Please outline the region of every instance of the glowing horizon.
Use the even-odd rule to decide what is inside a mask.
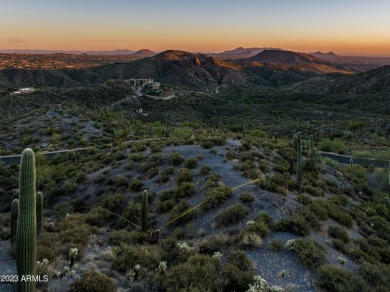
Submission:
[[[58,2],[46,0],[27,1],[23,0],[0,0],[2,7],[0,11],[0,50],[10,49],[69,50],[89,51],[126,49],[137,50],[146,48],[155,51],[174,49],[196,52],[219,52],[239,47],[276,47],[299,52],[332,51],[340,55],[390,56],[390,19],[387,14],[390,9],[390,1],[382,0],[363,1],[359,0],[349,3],[345,0],[329,0],[325,3],[314,3],[308,0],[291,1],[283,0],[268,1],[250,0],[237,1],[219,0],[212,1],[199,0],[194,3],[187,3],[177,0],[160,1],[156,0],[145,0],[141,2],[120,0],[114,0],[110,2],[86,0],[82,1],[71,0]]]

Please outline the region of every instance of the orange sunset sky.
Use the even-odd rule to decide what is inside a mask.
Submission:
[[[203,0],[196,1],[160,0],[129,1],[121,0],[104,1],[80,0],[57,1],[41,0],[32,1],[12,0],[0,0],[0,49],[95,50],[129,49],[134,50],[145,48],[157,51],[169,49],[178,49],[190,51],[217,52],[241,46],[246,47],[276,47],[297,51],[333,51],[339,54],[349,55],[390,56],[390,1],[384,0],[356,1],[334,0],[323,1],[307,0],[294,1],[278,0],[272,1],[250,0],[237,1]]]

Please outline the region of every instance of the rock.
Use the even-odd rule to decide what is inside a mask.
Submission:
[[[287,271],[286,270],[282,270],[279,274],[280,277],[284,277],[287,273]]]
[[[55,232],[55,226],[54,222],[49,222],[46,226],[46,231],[49,232]]]

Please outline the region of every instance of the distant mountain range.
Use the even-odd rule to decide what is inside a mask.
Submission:
[[[208,53],[208,55],[212,56],[218,59],[228,60],[241,59],[250,58],[263,51],[266,50],[274,49],[281,50],[280,48],[262,47],[262,48],[258,47],[248,48],[239,47],[233,50],[229,50],[219,53]]]
[[[54,54],[58,53],[77,54],[98,55],[145,55],[149,56],[157,54],[156,53],[151,51],[152,50],[144,49],[138,51],[134,51],[126,49],[115,50],[109,51],[85,51],[75,50],[71,51],[57,50],[35,50],[28,49],[24,50],[0,50],[0,53],[8,53],[29,54]]]
[[[196,54],[183,51],[169,50],[150,57],[146,57],[131,62],[110,64],[85,69],[37,70],[7,69],[0,71],[0,86],[34,86],[41,85],[66,87],[78,85],[89,85],[104,82],[110,79],[152,78],[163,83],[188,87],[211,86],[240,86],[250,84],[268,86],[288,84],[299,81],[303,81],[311,77],[327,74],[348,74],[353,73],[342,65],[331,63],[307,54],[272,49],[274,50],[265,50],[249,58],[226,61],[204,54]],[[154,54],[148,50],[141,50],[136,54]]]

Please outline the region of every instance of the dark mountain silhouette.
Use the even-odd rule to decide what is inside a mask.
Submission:
[[[250,58],[237,61],[241,64],[245,64],[247,65],[256,67],[257,66],[261,67],[265,66],[272,67],[278,70],[287,70],[310,71],[318,73],[342,73],[347,74],[352,72],[350,70],[341,65],[334,64],[308,54],[289,51],[279,50],[265,50]]]
[[[148,49],[142,49],[140,50],[139,50],[133,53],[132,55],[137,56],[141,56],[148,57],[156,55],[156,52],[152,51]]]
[[[208,54],[218,59],[228,60],[228,59],[232,60],[237,59],[249,58],[263,51],[269,49],[273,49],[268,47],[264,48],[260,48],[258,47],[248,48],[239,47],[233,50],[229,50],[219,53],[214,53]]]

